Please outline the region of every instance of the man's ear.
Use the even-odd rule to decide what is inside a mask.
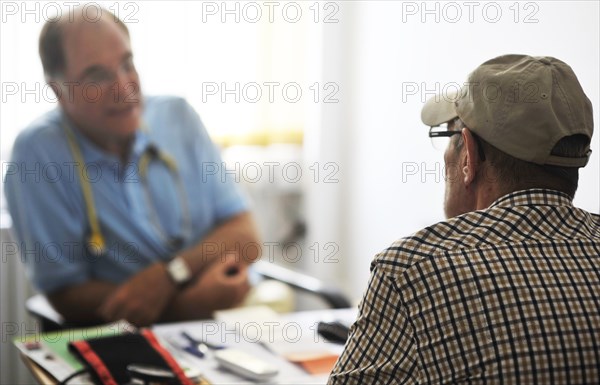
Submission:
[[[474,181],[480,166],[480,162],[477,148],[478,144],[470,130],[467,128],[463,128],[461,133],[463,142],[463,152],[461,162],[463,182],[467,186],[473,183]]]

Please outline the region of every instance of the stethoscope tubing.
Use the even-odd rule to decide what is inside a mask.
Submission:
[[[172,249],[179,249],[185,241],[191,238],[191,216],[182,178],[174,159],[161,151],[153,145],[149,145],[141,155],[138,164],[139,172],[144,192],[145,203],[149,208],[149,214],[151,226],[162,242]],[[181,206],[181,237],[170,237],[161,224],[150,191],[148,183],[148,174],[149,164],[154,158],[163,162],[174,177],[178,196]],[[103,254],[106,249],[106,241],[101,230],[92,189],[89,181],[83,177],[82,168],[85,163],[72,127],[63,119],[63,125],[70,151],[73,157],[84,200],[90,233],[86,243],[88,251],[96,255]],[[143,124],[141,130],[148,131],[147,125]]]

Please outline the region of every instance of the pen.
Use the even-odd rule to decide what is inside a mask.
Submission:
[[[203,358],[205,357],[205,353],[197,348],[197,347],[193,345],[189,345],[182,348],[184,351],[195,356],[199,358]]]
[[[176,343],[169,339],[167,339],[168,344],[174,348],[179,351],[183,351],[187,353],[195,356],[199,358],[204,358],[206,353],[198,349],[196,344],[192,344],[187,346],[181,346],[180,344]]]
[[[169,336],[157,336],[159,342],[169,350],[177,362],[181,367],[184,371],[185,375],[197,385],[212,385],[204,377],[201,371],[197,367],[195,363],[189,361],[189,359],[186,354],[183,353],[184,349],[180,347],[180,345]]]
[[[226,348],[224,346],[216,345],[209,343],[205,341],[199,340],[195,338],[185,331],[181,331],[181,335],[193,345],[201,352],[204,354],[208,349],[213,350],[218,350]]]

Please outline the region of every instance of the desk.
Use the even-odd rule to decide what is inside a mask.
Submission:
[[[201,338],[210,343],[239,349],[275,364],[280,370],[278,376],[268,384],[295,385],[300,383],[308,385],[321,385],[327,382],[328,374],[310,375],[297,365],[293,364],[277,354],[282,349],[300,349],[305,346],[316,347],[316,350],[325,349],[341,351],[343,346],[326,343],[316,332],[316,327],[319,321],[331,321],[340,320],[349,323],[356,318],[357,309],[343,309],[341,310],[323,310],[284,314],[273,320],[256,320],[231,323],[212,320],[155,325],[151,328],[157,336],[180,363],[200,370],[203,376],[210,380],[213,385],[228,384],[254,384],[249,381],[244,382],[238,377],[219,368],[215,361],[210,358],[200,359],[176,349],[176,345],[182,341],[181,332],[185,331]],[[54,384],[59,383],[29,358],[22,354],[23,361],[40,384]]]
[[[31,373],[35,380],[40,384],[45,384],[54,385],[59,383],[54,377],[24,354],[20,353],[20,356],[25,365]]]

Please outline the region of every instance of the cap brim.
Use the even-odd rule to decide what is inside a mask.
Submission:
[[[456,118],[458,115],[455,108],[455,103],[457,96],[457,92],[437,95],[431,98],[426,102],[421,111],[421,119],[424,124],[431,127],[440,125]]]

